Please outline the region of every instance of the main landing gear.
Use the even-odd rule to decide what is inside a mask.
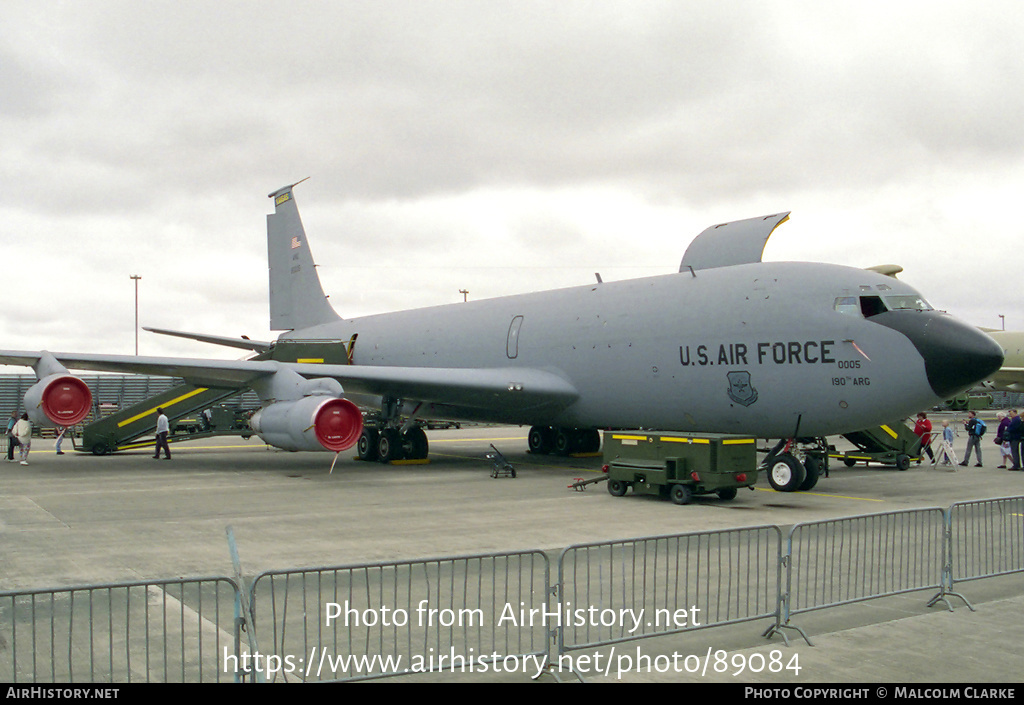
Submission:
[[[387,463],[399,460],[426,460],[429,453],[428,439],[423,429],[417,425],[405,431],[392,427],[379,430],[375,428],[365,428],[357,443],[357,455],[360,460]]]
[[[567,456],[577,453],[595,453],[600,450],[601,438],[598,429],[583,429],[545,426],[533,426],[530,430],[528,438],[529,451],[534,454],[551,454]]]
[[[399,415],[401,400],[390,398],[384,398],[380,414],[365,420],[363,432],[357,443],[357,456],[360,460],[387,463],[400,460],[427,460],[429,452],[429,445],[425,431],[415,420],[415,414],[402,425]]]
[[[828,457],[826,440],[819,439],[783,439],[769,452],[761,467],[766,471],[769,483],[776,491],[785,492],[808,491],[814,487],[823,472],[827,475],[827,467]]]

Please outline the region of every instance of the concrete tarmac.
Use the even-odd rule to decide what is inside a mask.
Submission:
[[[682,507],[654,497],[611,497],[600,483],[582,492],[567,489],[576,478],[598,477],[601,458],[534,457],[526,453],[526,428],[482,427],[430,432],[430,464],[385,466],[341,457],[331,474],[331,454],[289,453],[268,448],[256,439],[223,438],[172,445],[173,460],[154,460],[146,450],[103,457],[74,453],[56,456],[51,441],[35,440],[28,464],[0,463],[0,590],[23,590],[120,581],[233,574],[224,527],[232,525],[246,576],[268,570],[533,549],[555,552],[571,544],[769,524],[779,525],[913,508],[947,507],[955,501],[1024,495],[1024,473],[995,469],[1000,463],[992,422],[983,444],[984,468],[957,467],[955,472],[925,464],[907,469],[835,466],[810,493],[776,493],[762,475],[758,488],[725,503],[712,496]],[[586,674],[586,680],[760,683],[1018,683],[1021,679],[1020,637],[1024,632],[1024,576],[1018,574],[957,585],[977,611],[954,599],[953,610],[925,606],[931,594],[912,593],[804,615],[800,623],[815,644],[811,647],[797,634],[765,641],[760,624],[732,625],[619,645],[616,652],[657,656],[713,652],[727,653],[733,667],[720,673],[659,672],[655,666],[623,674]],[[484,455],[492,443],[517,467],[518,478],[494,478]],[[800,669],[755,669],[775,652]],[[499,678],[455,677],[459,680],[530,680],[508,675]],[[961,429],[954,447],[961,458],[966,440]],[[453,680],[452,675],[434,674],[422,680]]]

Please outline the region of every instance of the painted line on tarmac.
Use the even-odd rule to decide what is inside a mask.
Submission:
[[[885,502],[888,500],[876,498],[869,498],[848,496],[804,491],[805,492],[799,492],[800,495],[809,496],[815,496],[839,499],[844,499],[857,501],[880,502]],[[776,492],[778,491],[771,488],[759,487],[755,487],[754,490],[765,492]],[[779,493],[782,494],[789,494],[787,493]]]
[[[498,438],[477,438],[455,439],[430,439],[431,445],[445,443],[458,443],[481,442],[512,441],[524,441],[528,439],[525,437],[502,437]]]

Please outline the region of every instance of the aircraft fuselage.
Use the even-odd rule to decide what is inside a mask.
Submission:
[[[353,365],[414,367],[531,368],[555,372],[579,390],[579,400],[563,409],[501,409],[486,405],[433,405],[419,416],[573,427],[640,428],[750,434],[762,437],[820,436],[868,427],[882,418],[901,418],[940,401],[947,390],[936,388],[921,351],[907,334],[866,316],[862,310],[844,312],[836,303],[845,297],[921,296],[906,284],[873,271],[812,263],[758,263],[586,286],[343,320],[287,334],[282,339],[355,339],[351,356]],[[888,311],[887,316],[944,318],[943,324],[969,328],[940,312],[925,310]]]

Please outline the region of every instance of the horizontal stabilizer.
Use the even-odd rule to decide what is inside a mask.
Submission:
[[[146,331],[159,334],[190,339],[225,346],[261,352],[269,351],[273,343],[252,340],[244,336],[236,338],[193,333],[148,327],[142,327]]]

